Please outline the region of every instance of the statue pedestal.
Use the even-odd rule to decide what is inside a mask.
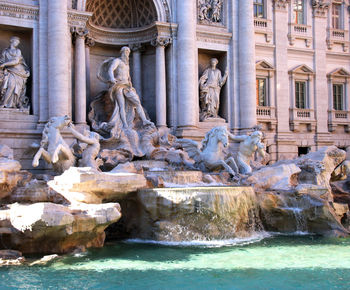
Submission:
[[[29,112],[29,108],[25,109],[7,108],[0,108],[0,129],[18,129],[23,130],[32,129],[36,129],[38,120],[38,116],[30,115]]]
[[[213,128],[219,126],[225,126],[229,131],[229,125],[224,118],[209,118],[202,122],[198,122],[198,127],[186,127],[178,128],[176,132],[176,136],[179,138],[185,138],[194,140],[198,141],[202,140],[207,132]]]

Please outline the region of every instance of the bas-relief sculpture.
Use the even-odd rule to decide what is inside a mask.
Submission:
[[[200,115],[200,121],[204,121],[209,118],[218,118],[219,107],[220,103],[220,94],[221,88],[226,82],[228,76],[228,72],[227,68],[223,77],[221,71],[216,68],[218,61],[215,57],[210,60],[210,67],[205,70],[199,80],[200,98],[200,106],[201,110]]]
[[[221,23],[222,21],[222,14],[223,0],[198,0],[198,18],[201,24],[202,23],[208,24],[213,23]]]
[[[20,49],[17,48],[20,43],[20,39],[17,37],[11,37],[10,42],[10,46],[3,51],[1,55],[0,62],[0,107],[11,108],[23,108],[27,106],[29,101],[26,95],[26,84],[27,80],[30,75],[29,69],[25,62]]]

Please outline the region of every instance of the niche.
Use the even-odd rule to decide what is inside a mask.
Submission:
[[[227,53],[222,51],[207,50],[201,49],[198,52],[198,80],[202,75],[205,70],[210,66],[210,60],[213,58],[217,58],[218,60],[217,68],[221,71],[222,76],[224,75],[227,65]],[[226,82],[221,89],[220,95],[219,116],[227,121],[228,117],[228,87]],[[198,89],[199,91],[199,86]]]

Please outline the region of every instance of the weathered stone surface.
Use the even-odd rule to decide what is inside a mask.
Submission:
[[[124,228],[129,232],[131,237],[168,241],[181,241],[200,240],[223,239],[248,236],[261,229],[258,216],[259,212],[258,205],[255,193],[251,187],[195,187],[191,188],[158,188],[138,191],[134,201],[135,207],[123,208],[123,216],[125,212]]]
[[[11,194],[11,191],[19,184],[27,182],[31,178],[31,174],[26,171],[21,171],[21,166],[18,161],[2,157],[0,159],[0,199],[1,199]]]
[[[21,252],[13,250],[0,250],[0,267],[3,266],[14,266],[21,265],[25,262],[25,258],[23,257]]]
[[[3,202],[9,204],[18,202],[19,203],[29,203],[27,204],[42,202],[50,202],[58,204],[69,204],[69,201],[60,194],[53,189],[48,185],[46,180],[41,180],[33,179],[24,185],[16,187],[13,191],[8,197],[3,200]]]
[[[146,178],[151,181],[154,186],[159,187],[171,187],[175,185],[182,186],[197,186],[203,183],[203,173],[200,171],[146,171],[145,174]]]
[[[301,173],[299,174],[298,179],[299,183],[313,184],[322,186],[328,188],[330,194],[330,183],[331,175],[335,168],[344,161],[346,156],[346,152],[337,148],[336,146],[331,146],[329,147],[324,147],[319,150],[315,152],[312,152],[298,159],[297,160],[296,165],[301,169]]]
[[[49,263],[53,262],[53,261],[58,259],[60,256],[56,254],[51,254],[53,255],[47,255],[40,259],[33,262],[29,264],[29,266],[42,265],[47,265]]]
[[[49,182],[49,186],[62,195],[71,202],[98,203],[120,199],[128,193],[147,187],[147,181],[143,175],[131,173],[105,173],[99,172],[88,167],[82,168],[71,167],[70,169],[66,171],[61,175],[54,178],[54,180]]]
[[[349,234],[348,229],[347,231],[341,223],[340,217],[335,213],[334,209],[327,201],[320,197],[311,193],[299,196],[296,192],[266,192],[258,194],[259,203],[261,211],[261,218],[265,229],[269,231],[285,233],[304,232],[334,236],[345,236]]]
[[[279,189],[288,190],[292,188],[292,187],[296,185],[297,174],[302,171],[296,165],[292,163],[293,164],[279,164],[262,168],[262,169],[253,172],[252,175],[247,178],[246,182],[253,185],[255,189],[262,190],[275,190]]]
[[[1,144],[0,147],[0,158],[13,159],[14,157],[13,150],[9,147],[6,145]]]
[[[30,205],[24,205],[16,204],[8,205],[8,209],[0,210],[0,230],[3,246],[13,249],[19,250],[23,253],[64,253],[69,252],[78,247],[102,247],[104,242],[105,236],[104,229],[109,225],[119,220],[121,216],[119,204],[113,203],[98,205],[79,204],[68,207],[51,203],[37,203]]]

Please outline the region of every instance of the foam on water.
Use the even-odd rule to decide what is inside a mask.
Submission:
[[[152,244],[165,246],[180,247],[203,247],[208,248],[225,247],[241,245],[245,245],[258,242],[265,238],[271,237],[270,233],[262,232],[254,235],[250,237],[244,238],[236,238],[224,240],[208,240],[202,241],[204,240],[182,241],[157,241],[153,240],[133,239],[129,239],[124,241],[125,243],[146,244]]]

